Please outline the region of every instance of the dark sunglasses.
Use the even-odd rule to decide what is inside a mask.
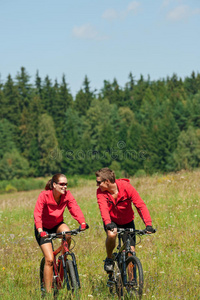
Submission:
[[[101,184],[104,180],[98,181],[97,179],[96,182],[97,184]]]
[[[67,186],[69,184],[67,183],[57,183],[58,185],[63,186]]]

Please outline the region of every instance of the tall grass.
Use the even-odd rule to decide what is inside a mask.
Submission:
[[[143,299],[199,299],[199,223],[199,198],[200,192],[199,181],[200,171],[193,172],[183,172],[161,176],[133,178],[131,181],[146,203],[153,219],[153,224],[157,229],[156,234],[143,237],[141,241],[136,247],[136,252],[142,263],[144,271],[145,283]],[[33,232],[33,210],[40,190],[0,195],[0,283],[0,299],[40,299],[39,278],[39,265],[42,254],[35,240]],[[96,188],[94,180],[86,180],[82,185],[70,189],[84,213],[90,228],[84,233],[74,237],[76,244],[74,250],[76,254],[81,283],[80,299],[112,299],[106,286],[107,276],[103,269],[103,261],[105,257],[105,235],[96,199]],[[72,228],[76,228],[78,224],[66,210],[65,215],[65,222]],[[135,222],[138,229],[145,228],[135,209]],[[58,299],[68,299],[66,290],[61,290]]]

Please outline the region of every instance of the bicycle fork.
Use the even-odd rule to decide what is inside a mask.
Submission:
[[[69,277],[67,273],[67,268],[66,266],[68,259],[65,260],[65,256],[70,255],[71,255],[72,259],[72,261],[75,273],[76,278],[78,285],[79,289],[80,287],[80,282],[78,272],[76,261],[76,259],[74,253],[71,253],[67,252],[63,255],[61,255],[62,262],[63,266],[65,281],[67,285],[67,289],[70,290]]]
[[[126,252],[124,249],[122,252],[122,280],[125,287],[127,283],[126,266]]]

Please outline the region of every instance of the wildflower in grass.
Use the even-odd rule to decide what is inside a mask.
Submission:
[[[2,269],[4,272],[5,268],[5,267],[3,267]]]

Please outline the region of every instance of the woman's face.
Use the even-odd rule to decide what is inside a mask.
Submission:
[[[68,182],[67,184],[67,178],[64,176],[60,176],[57,183],[54,182],[53,184],[55,190],[56,188],[56,191],[62,194],[65,194],[67,187]]]

